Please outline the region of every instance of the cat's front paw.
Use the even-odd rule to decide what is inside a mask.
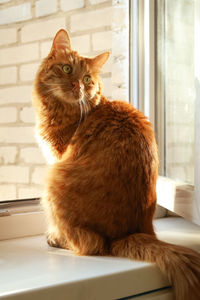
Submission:
[[[52,234],[47,234],[47,241],[48,245],[52,247],[61,248],[60,244],[59,243],[57,238]]]

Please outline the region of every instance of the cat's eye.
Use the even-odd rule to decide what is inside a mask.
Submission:
[[[89,75],[85,75],[83,79],[84,83],[89,84],[91,81],[91,76]]]
[[[65,73],[70,74],[72,71],[72,67],[70,65],[66,64],[67,65],[63,65],[62,68]]]

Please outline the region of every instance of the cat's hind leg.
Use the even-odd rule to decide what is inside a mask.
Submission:
[[[78,227],[68,227],[66,231],[67,238],[67,242],[70,249],[70,250],[74,251],[77,255],[104,255],[108,254],[108,245],[105,239],[99,234],[89,229],[82,228]]]

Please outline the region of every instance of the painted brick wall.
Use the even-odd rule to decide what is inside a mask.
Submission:
[[[106,50],[110,50],[112,54],[102,71],[102,77],[105,95],[113,99],[119,99],[128,100],[128,0],[41,0],[0,0],[0,201],[21,198],[29,198],[41,196],[42,186],[44,179],[46,164],[35,140],[34,133],[35,116],[31,104],[31,93],[34,76],[40,62],[47,54],[50,48],[53,36],[61,28],[65,28],[69,31],[73,48],[83,55],[92,56],[100,53]]]

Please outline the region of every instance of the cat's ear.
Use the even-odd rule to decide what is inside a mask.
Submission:
[[[92,66],[97,67],[99,69],[104,65],[108,58],[110,54],[110,52],[105,52],[101,54],[96,56],[97,57],[92,58],[91,61]]]
[[[68,33],[63,29],[62,29],[58,31],[53,41],[52,50],[55,50],[60,51],[58,50],[64,51],[62,50],[69,52],[71,51],[71,47],[70,40]]]

